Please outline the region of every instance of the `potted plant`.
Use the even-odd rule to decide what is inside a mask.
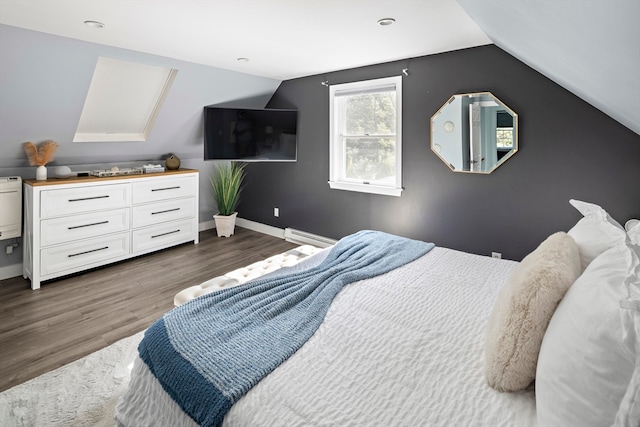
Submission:
[[[36,180],[47,180],[47,173],[46,164],[53,160],[54,155],[58,147],[57,143],[51,140],[47,140],[38,147],[33,142],[25,142],[23,145],[29,161],[30,165],[34,165],[38,166],[36,170]]]
[[[213,192],[214,199],[218,207],[218,213],[213,216],[216,226],[218,236],[228,237],[234,234],[235,225],[237,213],[236,209],[240,201],[240,194],[243,187],[243,183],[246,173],[245,171],[246,163],[236,162],[229,162],[215,165],[211,179],[211,183]]]

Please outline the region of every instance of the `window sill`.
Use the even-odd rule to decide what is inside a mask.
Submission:
[[[399,188],[386,187],[367,184],[350,183],[340,182],[328,181],[330,188],[333,189],[351,191],[367,193],[400,197],[403,189]]]

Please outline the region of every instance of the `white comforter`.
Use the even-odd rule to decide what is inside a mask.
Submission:
[[[486,426],[536,426],[535,399],[532,390],[519,393],[500,393],[488,387],[484,381],[482,363],[485,326],[495,295],[517,263],[440,248],[435,248],[423,257],[401,268],[376,278],[348,285],[335,298],[322,325],[309,341],[287,361],[265,378],[235,404],[225,418],[224,426],[442,426],[463,425]],[[169,398],[141,361],[137,360],[129,390],[117,407],[116,418],[120,425],[132,426],[151,425],[195,425]],[[295,267],[300,268],[318,260],[319,254]]]

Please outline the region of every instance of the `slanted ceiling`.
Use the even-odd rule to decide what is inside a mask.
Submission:
[[[574,0],[550,1],[458,0],[467,13],[491,39],[496,45],[634,131],[640,135],[640,0],[616,0],[596,1]]]
[[[640,1],[636,0],[481,0],[343,0],[339,1],[241,0],[133,0],[127,1],[25,0],[0,0],[0,23],[14,26],[281,80],[311,75],[493,43],[607,114],[640,135]],[[83,25],[84,20],[102,21],[106,26],[100,30]],[[376,24],[378,18],[396,18],[395,24],[384,28]],[[240,57],[247,57],[249,62],[237,62]]]

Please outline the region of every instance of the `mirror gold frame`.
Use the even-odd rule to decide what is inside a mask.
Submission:
[[[490,92],[478,92],[453,95],[431,118],[431,150],[454,172],[489,174],[504,163],[518,151],[518,115]]]

